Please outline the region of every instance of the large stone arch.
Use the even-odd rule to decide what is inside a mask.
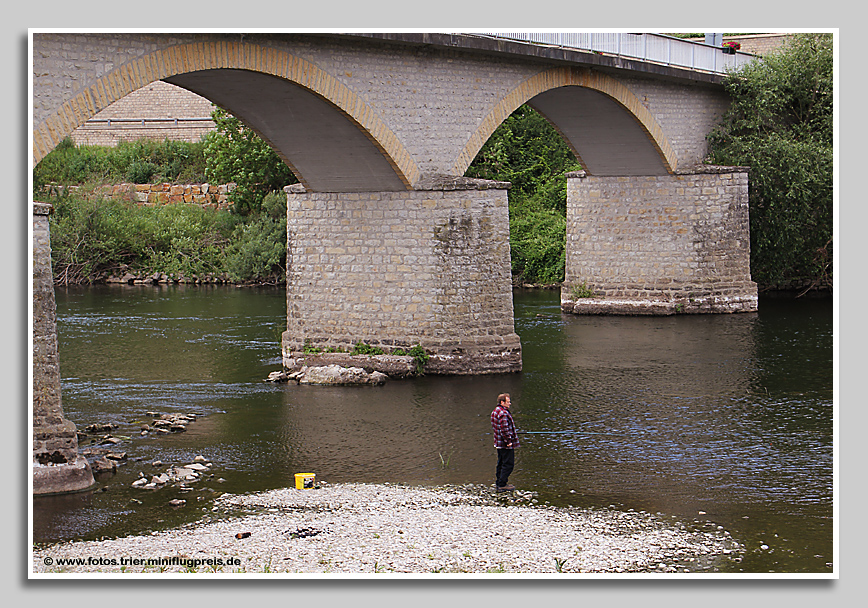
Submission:
[[[300,180],[311,190],[336,191],[369,190],[407,190],[421,177],[415,162],[394,133],[365,101],[348,87],[310,61],[281,50],[257,44],[223,39],[172,45],[140,56],[89,82],[33,129],[33,163],[37,163],[65,137],[99,111],[132,92],[157,80],[165,80],[191,90],[227,107],[271,144],[294,171],[301,173],[294,155],[298,149],[287,151],[278,140],[287,125],[269,126],[269,117],[255,110],[256,101],[273,97],[269,95],[251,95],[247,88],[248,104],[238,104],[238,97],[225,92],[251,86],[268,86],[270,91],[280,91],[279,99],[304,99],[307,114],[293,124],[310,123],[310,116],[325,117],[343,144],[327,146],[318,152],[331,172],[343,164],[368,172],[367,181],[354,174],[337,185],[316,175],[299,175]]]
[[[482,120],[454,164],[453,171],[462,175],[497,127],[522,104],[528,103],[545,116],[558,130],[576,154],[588,174],[609,175],[638,175],[671,174],[677,169],[677,159],[674,149],[655,117],[625,85],[601,72],[585,68],[563,67],[545,71],[523,81],[500,100]],[[621,162],[612,162],[618,156]]]

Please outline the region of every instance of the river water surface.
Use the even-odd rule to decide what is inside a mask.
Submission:
[[[833,300],[761,298],[759,313],[668,317],[615,317],[562,315],[557,291],[515,291],[516,330],[524,347],[522,373],[471,377],[427,376],[374,387],[318,387],[264,382],[269,372],[281,369],[280,336],[286,325],[284,290],[219,287],[105,286],[57,289],[57,315],[64,412],[80,429],[92,423],[114,423],[128,460],[115,475],[100,476],[95,491],[33,499],[34,542],[112,537],[170,527],[207,516],[214,496],[293,486],[295,473],[312,472],[323,482],[382,482],[425,485],[493,483],[495,459],[488,418],[498,393],[511,392],[516,423],[523,433],[511,482],[553,504],[641,510],[724,528],[747,547],[745,557],[732,572],[832,573],[833,554]],[[153,475],[152,461],[183,465],[201,454],[213,463],[213,475],[182,496],[175,487],[152,492],[129,487],[140,472]],[[201,414],[186,432],[156,437],[138,436],[148,412]],[[174,510],[167,503],[178,496],[187,500],[187,506]]]

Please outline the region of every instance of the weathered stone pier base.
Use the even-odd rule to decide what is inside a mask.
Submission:
[[[51,261],[48,215],[52,206],[34,202],[33,219],[33,347],[33,398],[32,402],[33,438],[33,494],[47,494],[79,491],[94,485],[94,479],[87,460],[78,454],[78,443],[75,425],[64,417],[62,407],[56,324],[56,309]]]
[[[482,374],[520,371],[522,346],[514,329],[510,265],[507,183],[447,177],[428,179],[414,191],[342,193],[306,192],[302,185],[287,186],[287,328],[282,341],[284,367],[295,365],[306,346],[327,350],[351,351],[358,342],[383,349],[387,353],[420,345],[431,355],[424,373],[455,374]]]
[[[579,314],[667,315],[678,314],[750,312],[757,310],[757,286],[750,278],[750,254],[747,168],[702,166],[673,175],[617,177],[589,176],[582,171],[567,174],[566,272],[561,294],[561,307],[564,312]],[[579,297],[592,291],[594,297]]]

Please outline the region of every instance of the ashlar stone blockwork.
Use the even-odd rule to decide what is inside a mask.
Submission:
[[[641,177],[593,177],[581,171],[568,174],[567,211],[566,272],[561,296],[563,311],[578,314],[655,314],[748,312],[757,310],[757,287],[750,277],[750,260],[747,167],[704,167],[671,175]],[[582,293],[593,292],[593,297],[581,297]]]
[[[351,350],[358,341],[388,351],[407,349],[419,343],[431,355],[425,373],[474,374],[520,371],[522,346],[514,329],[510,265],[507,187],[505,183],[449,177],[431,179],[418,190],[403,192],[331,193],[306,192],[300,184],[287,187],[287,330],[283,336],[283,363],[296,359],[306,345],[324,349]]]

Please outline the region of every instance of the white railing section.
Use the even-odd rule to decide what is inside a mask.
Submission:
[[[697,41],[658,34],[646,33],[610,33],[552,32],[519,33],[515,32],[482,32],[474,34],[490,37],[579,50],[593,51],[605,54],[698,71],[722,74],[735,70],[755,59],[755,55],[739,52],[728,54],[720,47],[713,46]]]

